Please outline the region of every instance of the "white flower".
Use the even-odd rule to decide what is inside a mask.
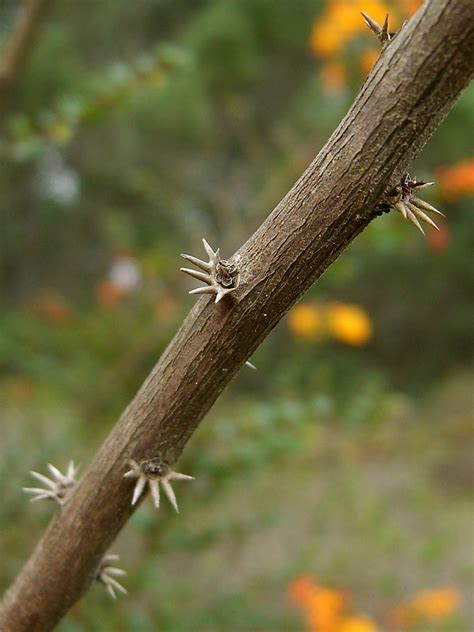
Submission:
[[[197,279],[206,283],[208,285],[191,290],[188,294],[216,294],[215,303],[218,303],[223,297],[232,292],[238,287],[240,278],[238,266],[234,263],[219,258],[219,249],[213,251],[207,241],[203,239],[203,244],[210,260],[206,262],[187,254],[181,254],[181,256],[195,265],[205,272],[202,272],[187,268],[180,268],[181,271]]]
[[[96,580],[101,583],[104,584],[110,596],[115,600],[116,598],[115,590],[127,595],[127,590],[113,577],[120,577],[127,574],[125,570],[112,566],[111,563],[119,560],[119,555],[109,554],[103,557],[99,565],[96,576]]]
[[[194,477],[169,470],[171,469],[159,456],[139,463],[133,460],[129,462],[131,469],[124,474],[124,478],[137,478],[132,499],[132,505],[135,505],[148,483],[155,507],[159,509],[160,501],[160,483],[175,511],[179,513],[176,497],[171,485],[171,481],[176,480],[194,480]]]
[[[115,260],[112,264],[108,274],[108,277],[112,284],[125,293],[129,293],[135,289],[141,280],[141,271],[134,259],[126,256],[121,256]]]
[[[56,467],[51,464],[46,465],[53,478],[49,478],[35,471],[30,472],[32,476],[45,485],[45,488],[32,488],[26,487],[22,489],[27,493],[33,495],[31,502],[47,499],[54,499],[60,504],[64,504],[67,496],[76,483],[76,475],[78,470],[73,461],[70,461],[67,470],[66,474],[62,474]]]

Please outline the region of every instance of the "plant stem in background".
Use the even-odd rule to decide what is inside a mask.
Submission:
[[[0,59],[0,116],[2,116],[7,108],[10,99],[21,74],[39,31],[50,0],[26,0],[22,9],[18,20],[5,46]]]

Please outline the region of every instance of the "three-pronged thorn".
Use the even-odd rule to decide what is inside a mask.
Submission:
[[[209,257],[209,262],[203,261],[193,256],[186,254],[181,254],[181,256],[195,265],[203,271],[186,268],[181,268],[181,271],[200,281],[206,282],[206,286],[199,287],[190,291],[189,294],[216,294],[215,303],[218,303],[223,297],[237,289],[240,279],[238,267],[235,263],[221,259],[219,255],[219,248],[215,251],[211,248],[207,241],[203,239],[203,245]]]

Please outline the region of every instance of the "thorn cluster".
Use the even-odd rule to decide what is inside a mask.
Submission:
[[[204,272],[182,267],[181,271],[200,281],[204,282],[208,285],[191,290],[188,294],[216,294],[215,303],[218,303],[223,297],[232,292],[238,287],[240,279],[238,267],[236,264],[220,258],[218,249],[214,252],[207,241],[203,239],[203,245],[209,257],[209,261],[207,262],[187,254],[181,254],[181,256],[192,263]]]
[[[127,595],[127,590],[114,578],[123,576],[127,574],[125,570],[116,567],[111,565],[112,562],[116,562],[119,560],[119,556],[114,554],[108,554],[103,557],[97,570],[96,576],[96,580],[105,586],[110,597],[115,600],[116,598],[115,590]]]
[[[427,211],[443,216],[441,212],[431,205],[415,196],[415,193],[435,183],[429,182],[412,180],[408,173],[401,178],[400,182],[389,195],[387,203],[390,208],[393,208],[400,212],[404,218],[410,220],[424,235],[424,231],[419,220],[421,220],[439,231],[438,227],[432,219],[427,215]]]
[[[389,32],[389,14],[387,14],[384,22],[382,26],[381,26],[374,20],[364,12],[361,12],[362,15],[366,24],[379,41],[382,47],[383,47],[387,44],[396,36],[397,32]]]
[[[52,477],[51,479],[44,475],[34,471],[29,471],[32,476],[45,486],[44,488],[35,488],[25,487],[22,491],[33,495],[31,502],[47,499],[51,499],[55,500],[62,505],[65,501],[68,494],[76,483],[76,475],[78,470],[73,461],[69,461],[66,474],[62,474],[56,467],[51,464],[46,465]]]
[[[155,507],[159,509],[160,503],[160,483],[174,510],[179,513],[176,497],[171,485],[171,481],[176,480],[194,480],[194,477],[172,471],[168,465],[159,456],[139,463],[133,460],[129,462],[131,469],[124,474],[124,478],[137,478],[132,499],[132,505],[135,505],[142,494],[146,485],[148,484],[153,500]]]

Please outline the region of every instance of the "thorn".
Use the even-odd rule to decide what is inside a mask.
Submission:
[[[209,274],[195,270],[187,268],[180,268],[180,272],[181,271],[198,280],[203,281],[207,283],[209,282],[210,278]]]
[[[417,218],[408,207],[407,210],[407,218],[420,230],[423,235],[425,234],[423,229]]]
[[[378,37],[382,29],[381,29],[380,25],[367,14],[365,12],[361,11],[361,15],[362,15],[366,24],[372,32],[372,33]]]
[[[380,39],[383,41],[388,41],[389,39],[389,31],[388,27],[389,21],[389,14],[387,13],[383,24],[381,30],[380,35]]]
[[[115,590],[124,594],[127,594],[127,590],[113,577],[121,577],[127,574],[125,570],[111,566],[111,562],[118,561],[120,556],[116,555],[109,555],[104,556],[101,561],[97,570],[95,579],[106,587],[107,592],[112,599],[116,600]]]
[[[124,474],[124,478],[137,478],[132,498],[132,505],[134,505],[143,493],[144,489],[147,484],[150,490],[155,507],[159,509],[160,503],[160,492],[159,485],[161,485],[166,495],[176,512],[179,513],[176,497],[171,485],[171,481],[190,480],[194,480],[194,477],[177,472],[171,471],[168,465],[159,457],[154,458],[143,461],[140,464],[135,461],[130,461],[130,465],[132,469]]]
[[[204,237],[202,241],[209,259],[207,263],[197,258],[186,254],[181,254],[182,257],[191,262],[199,268],[206,272],[204,273],[187,268],[180,268],[181,271],[198,280],[206,283],[208,287],[201,287],[191,290],[188,294],[216,294],[214,303],[219,303],[223,297],[236,289],[239,285],[240,277],[236,262],[230,262],[220,259],[220,249],[214,251]]]
[[[443,213],[428,203],[416,197],[412,197],[412,203],[416,206],[424,210],[429,211],[430,211],[441,216],[445,217],[444,213]]]
[[[425,213],[420,209],[411,203],[409,201],[407,204],[411,211],[426,223],[430,225],[437,230],[439,230],[439,229],[435,222]]]
[[[399,201],[394,204],[394,207],[401,213],[405,220],[406,218],[407,220],[407,213],[405,204],[403,202]]]
[[[376,36],[382,46],[384,46],[396,36],[396,32],[389,32],[389,15],[387,12],[384,22],[382,26],[381,26],[365,12],[361,12],[362,15],[366,24],[374,35]]]

